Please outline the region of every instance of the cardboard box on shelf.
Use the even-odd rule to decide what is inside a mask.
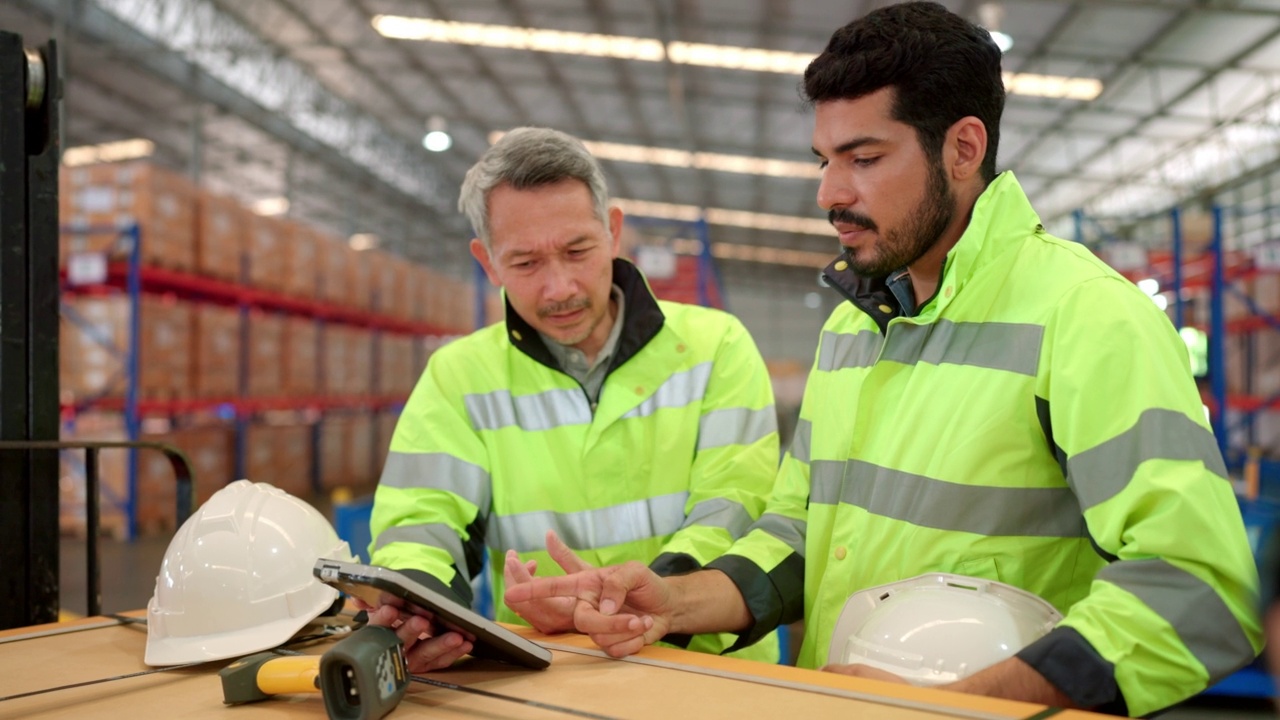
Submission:
[[[284,280],[282,290],[288,294],[298,297],[310,299],[317,297],[319,270],[319,251],[320,233],[309,225],[299,222],[288,222],[282,259]]]
[[[242,264],[245,254],[245,241],[250,221],[250,213],[234,198],[203,191],[197,194],[197,220],[195,238],[195,269],[198,273],[238,283],[242,277]]]
[[[375,450],[376,456],[385,459],[389,451],[394,432],[400,416],[400,411],[387,409],[377,413],[375,421],[377,430],[377,436]]]
[[[347,487],[351,485],[347,460],[350,431],[350,423],[344,414],[329,413],[321,421],[318,439],[319,445],[317,456],[319,464],[318,472],[321,488],[326,491],[339,487]]]
[[[104,450],[99,453],[99,520],[100,534],[123,539],[128,533],[127,517],[124,511],[124,501],[128,497],[127,476],[127,450]],[[83,450],[65,450],[60,452],[59,499],[59,529],[61,534],[78,537],[85,537],[86,488]],[[61,439],[65,441],[123,441],[126,437],[123,417],[120,413],[88,412],[76,416],[74,425],[62,427]]]
[[[345,280],[349,289],[349,301],[354,307],[364,310],[373,309],[372,284],[369,263],[366,256],[366,251],[357,251],[352,249],[344,243],[341,247],[345,257],[342,261],[345,265]]]
[[[322,489],[329,490],[340,487],[349,487],[366,490],[376,484],[383,457],[375,455],[375,428],[373,416],[366,412],[328,413],[321,422],[319,456],[321,465],[319,471]]]
[[[195,396],[201,398],[230,398],[238,395],[240,366],[240,317],[238,309],[216,305],[198,304],[194,307],[193,339],[193,359],[190,385]]]
[[[234,444],[234,429],[225,423],[176,429],[163,433],[143,435],[142,439],[170,444],[182,450],[190,462],[194,483],[195,504],[198,508],[215,492],[235,479]],[[139,451],[137,495],[135,503],[139,535],[170,534],[176,530],[176,483],[172,468],[164,454],[157,451]]]
[[[387,333],[381,336],[379,352],[380,366],[376,374],[377,385],[373,390],[378,394],[407,396],[418,378],[415,369],[415,350],[412,336]]]
[[[299,498],[308,499],[313,495],[311,466],[312,462],[312,425],[304,423],[274,424],[258,422],[249,425],[246,432],[245,449],[246,476],[254,481],[267,482]]]
[[[349,352],[351,329],[341,324],[329,323],[324,326],[320,339],[322,378],[320,393],[331,396],[345,396],[351,394],[349,386],[352,373],[351,364],[352,357]]]
[[[247,376],[247,388],[249,397],[276,397],[284,394],[282,388],[284,380],[284,345],[285,317],[278,314],[259,311],[253,311],[248,314],[248,347],[249,364]]]
[[[319,325],[317,321],[309,318],[293,316],[285,318],[282,347],[283,359],[283,374],[281,385],[283,394],[292,397],[305,397],[317,395],[320,385],[319,363],[320,353]]]
[[[349,329],[349,333],[347,337],[347,351],[349,359],[350,375],[345,384],[349,395],[368,395],[373,392],[374,378],[373,353],[373,332],[365,328],[354,327]]]
[[[140,257],[144,264],[188,271],[195,267],[196,188],[186,177],[146,162],[132,161],[100,164],[64,169],[59,176],[59,208],[62,226],[68,229],[61,233],[60,246],[63,261],[74,252],[103,252],[115,259],[126,258],[132,247],[116,232],[87,234],[87,228],[122,228],[136,222],[141,236]]]
[[[60,383],[64,401],[72,403],[100,397],[122,398],[127,391],[127,364],[132,306],[125,296],[94,297],[79,296],[64,299],[65,308],[60,323]],[[139,372],[137,380],[140,397],[144,399],[170,400],[184,398],[189,393],[191,305],[168,297],[144,295],[139,298]]]
[[[335,236],[319,233],[315,239],[315,253],[318,272],[317,285],[317,296],[324,302],[346,306],[351,302],[351,289],[347,280],[347,254],[349,250],[347,244]]]
[[[286,245],[290,238],[290,223],[283,219],[249,213],[247,244],[249,279],[250,284],[261,289],[281,292],[285,290],[288,271],[286,264],[287,249]]]

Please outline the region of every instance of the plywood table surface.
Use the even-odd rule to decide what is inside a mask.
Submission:
[[[855,718],[862,720],[935,720],[939,718],[1020,719],[1048,717],[1044,706],[893,685],[812,671],[661,648],[650,648],[624,662],[606,657],[585,637],[571,635],[543,636],[521,627],[521,633],[553,649],[552,667],[539,672],[482,660],[466,660],[448,672],[430,674],[431,678],[505,697],[501,698],[413,683],[406,698],[388,718],[507,718],[535,720],[580,717],[634,719]],[[160,720],[164,718],[214,718],[219,720],[326,717],[319,694],[283,696],[252,705],[224,706],[218,672],[229,660],[135,677],[118,677],[151,669],[142,663],[146,627],[97,617],[75,622],[0,632],[0,698],[56,687],[57,691],[0,701],[0,720],[35,718],[96,718],[128,720]],[[302,650],[320,654],[328,643],[316,643]],[[105,678],[120,678],[79,687],[62,687]],[[1075,720],[1099,716],[1072,712]]]

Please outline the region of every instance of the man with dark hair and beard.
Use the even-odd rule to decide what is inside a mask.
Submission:
[[[884,7],[839,29],[805,73],[804,90],[816,113],[812,144],[824,171],[817,202],[828,212],[845,251],[824,271],[829,284],[847,299],[825,323],[796,433],[765,513],[744,538],[702,572],[661,579],[637,564],[538,581],[510,589],[508,601],[568,595],[580,599],[577,627],[614,655],[629,654],[669,633],[734,631],[742,646],[781,623],[807,621],[798,664],[884,680],[920,679],[947,668],[951,690],[1145,716],[1198,692],[1253,659],[1262,645],[1254,604],[1257,579],[1240,514],[1191,375],[1185,348],[1167,318],[1144,294],[1081,246],[1048,235],[1012,173],[994,172],[1003,96],[999,51],[986,31],[931,2]],[[850,634],[840,619],[859,597],[881,608],[914,579],[946,585],[952,573],[969,579],[948,586],[954,599],[984,588],[1004,588],[991,597],[1044,602],[1051,619],[1037,636],[986,666],[954,667],[946,644],[906,652],[908,635],[986,621],[970,616],[944,618],[940,605],[896,635]]]

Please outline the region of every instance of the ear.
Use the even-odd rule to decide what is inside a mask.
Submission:
[[[967,116],[959,120],[949,128],[944,142],[943,155],[944,166],[949,174],[954,180],[963,181],[980,176],[981,166],[986,153],[988,138],[985,126],[977,117]]]
[[[481,240],[477,238],[473,238],[470,242],[469,247],[471,253],[475,259],[481,266],[492,285],[496,287],[502,287],[503,284],[495,271],[490,255],[489,251]]]
[[[618,258],[620,251],[624,217],[623,211],[617,207],[611,207],[609,210],[609,229],[612,240],[612,250],[611,257]]]

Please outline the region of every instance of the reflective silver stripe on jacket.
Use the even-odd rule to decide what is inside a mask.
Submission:
[[[697,446],[697,451],[733,445],[750,445],[777,431],[777,415],[773,404],[757,410],[751,410],[744,408],[725,408],[711,411],[702,416],[699,422],[699,432]]]
[[[919,363],[966,365],[1006,371],[1032,376],[1037,374],[1044,328],[1040,325],[993,322],[956,322],[940,319],[932,323],[918,325],[903,322],[890,327],[881,359],[912,365]]]
[[[478,431],[495,430],[511,426],[517,426],[526,431],[544,431],[567,425],[591,424],[592,418],[591,408],[580,388],[550,390],[533,394],[513,397],[509,390],[499,390],[488,393],[464,395],[464,403],[473,427]]]
[[[821,334],[817,368],[828,372],[842,369],[868,367],[874,364],[884,336],[872,330],[864,330],[853,334],[843,334],[824,330]]]
[[[854,460],[846,461],[812,461],[811,466],[811,503],[832,505],[842,503],[859,507],[871,513],[916,525],[948,531],[975,533],[983,536],[1086,537],[1087,532],[1082,513],[1070,488],[1041,488],[974,486],[947,482]]]
[[[410,453],[391,451],[388,456],[380,481],[381,486],[402,489],[431,489],[447,491],[459,496],[479,508],[482,514],[488,511],[492,491],[489,473],[479,466],[465,461],[447,453]]]
[[[800,462],[808,464],[810,461],[810,450],[812,438],[812,421],[803,418],[798,420],[793,436],[790,453],[794,459]]]
[[[721,528],[725,530],[735,539],[741,537],[752,523],[752,516],[742,504],[725,498],[710,498],[694,505],[681,528],[699,526]]]
[[[624,419],[648,416],[662,408],[680,408],[701,400],[704,396],[712,372],[713,362],[704,362],[686,371],[673,374],[669,377],[648,397],[637,406],[623,415]]]
[[[454,564],[463,577],[470,581],[461,539],[456,530],[443,523],[433,523],[431,524],[407,525],[390,527],[379,534],[375,540],[375,551],[393,543],[402,542],[429,546],[443,549],[448,552]]]
[[[793,551],[802,557],[805,555],[805,542],[807,527],[807,521],[795,519],[778,514],[766,513],[749,528],[748,532],[759,529],[784,543]]]
[[[494,550],[514,549],[520,552],[544,551],[546,531],[553,528],[570,547],[578,549],[595,549],[674,533],[685,524],[685,507],[690,495],[687,491],[602,508],[568,513],[537,511],[501,516],[491,516],[487,544]]]
[[[1100,570],[1096,579],[1111,583],[1133,594],[1170,625],[1187,648],[1205,667],[1212,681],[1220,679],[1239,667],[1243,658],[1252,658],[1254,653],[1251,643],[1233,613],[1213,587],[1194,575],[1159,558],[1113,562]]]
[[[1073,455],[1067,462],[1067,480],[1080,499],[1080,503],[1086,510],[1102,503],[1120,493],[1135,475],[1140,465],[1149,460],[1203,461],[1207,470],[1222,478],[1227,479],[1227,472],[1215,439],[1211,432],[1182,413],[1164,409],[1148,409],[1141,414],[1132,428],[1090,449]]]

